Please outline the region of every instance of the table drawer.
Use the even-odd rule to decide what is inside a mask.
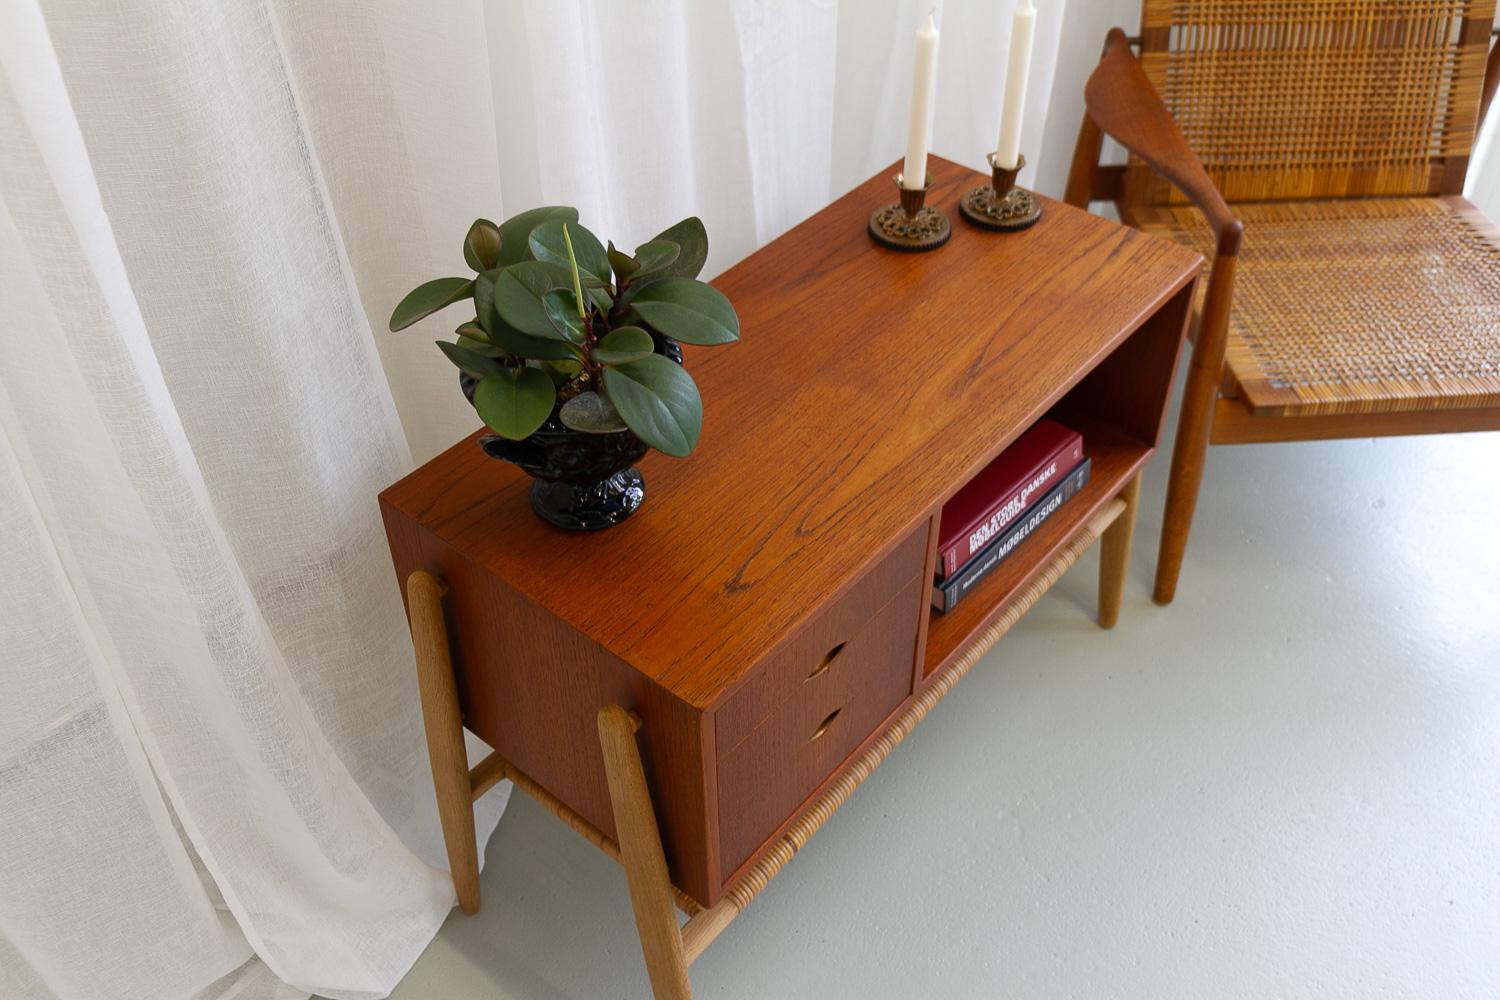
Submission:
[[[912,578],[921,574],[926,552],[926,527],[925,523],[854,583],[842,596],[820,609],[816,616],[769,656],[715,714],[716,754],[720,760],[735,752],[739,745],[786,700],[803,693],[806,680],[844,655],[852,638],[865,630],[874,618]]]
[[[910,577],[889,602],[848,639],[831,659],[816,662],[810,677],[804,668],[796,691],[718,761],[718,790],[722,871],[726,876],[750,857],[912,691],[922,589],[920,576]]]

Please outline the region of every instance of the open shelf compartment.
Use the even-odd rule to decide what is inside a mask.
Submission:
[[[1093,462],[1089,482],[1078,494],[1061,507],[951,611],[942,614],[931,609],[922,674],[925,679],[944,667],[998,616],[1003,609],[1103,506],[1114,498],[1150,456],[1152,449],[1104,421],[1076,414],[1056,413],[1051,415],[1083,435],[1085,455]]]
[[[1183,320],[1191,300],[1191,287],[1178,293],[1113,350],[1052,406],[1046,415],[1082,434],[1085,455],[1092,460],[1091,478],[1082,491],[1056,511],[947,614],[929,609],[918,686],[930,680],[966,648],[1108,502],[1115,498],[1152,455],[1162,427],[1172,376],[1181,347]]]

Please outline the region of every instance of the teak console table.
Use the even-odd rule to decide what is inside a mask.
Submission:
[[[433,774],[458,901],[467,913],[480,905],[472,801],[507,777],[624,866],[649,975],[657,998],[689,998],[687,968],[922,718],[1094,541],[1103,538],[1098,617],[1109,628],[1120,610],[1141,469],[1156,446],[1202,260],[1195,253],[1044,198],[1041,224],[1019,234],[992,234],[955,221],[951,243],[936,252],[909,255],[874,246],[865,232],[870,210],[888,200],[893,166],[735,266],[714,282],[738,308],[744,339],[732,348],[686,355],[706,403],[700,447],[685,461],[652,454],[641,463],[648,494],[637,514],[605,532],[575,536],[545,524],[528,507],[528,478],[464,440],[384,492],[380,500],[397,573],[406,590]],[[1049,413],[1081,432],[1094,469],[1088,483],[952,612],[937,616],[928,609],[941,504],[1037,419]],[[985,177],[938,159],[928,203],[949,206]],[[472,772],[465,762],[461,724],[495,748]]]

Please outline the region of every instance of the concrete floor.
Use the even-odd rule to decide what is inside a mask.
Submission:
[[[1113,634],[1093,625],[1096,553],[1083,560],[927,719],[691,971],[698,998],[890,998],[1486,998],[1500,992],[1500,434],[1214,449],[1178,601],[1164,609],[1149,600],[1167,462],[1161,455],[1149,470],[1124,613]],[[516,795],[488,848],[480,915],[454,914],[394,995],[399,1000],[487,1000],[649,997],[621,870],[523,795]]]

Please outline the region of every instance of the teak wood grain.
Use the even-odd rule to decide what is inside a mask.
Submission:
[[[873,250],[863,227],[872,207],[888,199],[892,166],[712,282],[736,304],[743,341],[716,354],[685,349],[706,404],[699,449],[686,461],[651,453],[641,464],[648,496],[638,516],[600,535],[571,535],[540,522],[528,508],[529,479],[465,441],[383,493],[382,500],[696,708],[709,709],[815,606],[846,587],[1048,408],[1063,391],[1198,272],[1198,255],[1046,199],[1047,223],[1003,238],[957,224],[951,242],[939,252],[907,255]],[[949,205],[981,176],[934,157],[932,203]]]
[[[380,500],[399,578],[424,570],[447,582],[445,608],[463,722],[518,770],[604,836],[620,839],[597,735],[596,712],[613,703],[639,715],[641,756],[673,882],[703,906],[711,906],[870,741],[968,641],[1124,488],[1155,446],[1201,258],[1187,250],[1046,199],[1042,224],[1004,237],[956,224],[950,244],[936,253],[906,255],[873,247],[864,230],[870,210],[888,199],[893,166],[715,280],[739,311],[744,340],[725,351],[686,351],[707,410],[699,449],[686,461],[650,454],[641,464],[648,496],[637,515],[604,533],[579,536],[550,527],[530,512],[527,477],[464,440],[383,493]],[[935,551],[934,523],[943,502],[1045,412],[1076,421],[1096,462],[1092,484],[951,616],[929,616],[926,597]],[[949,208],[981,175],[936,159],[931,202]]]

